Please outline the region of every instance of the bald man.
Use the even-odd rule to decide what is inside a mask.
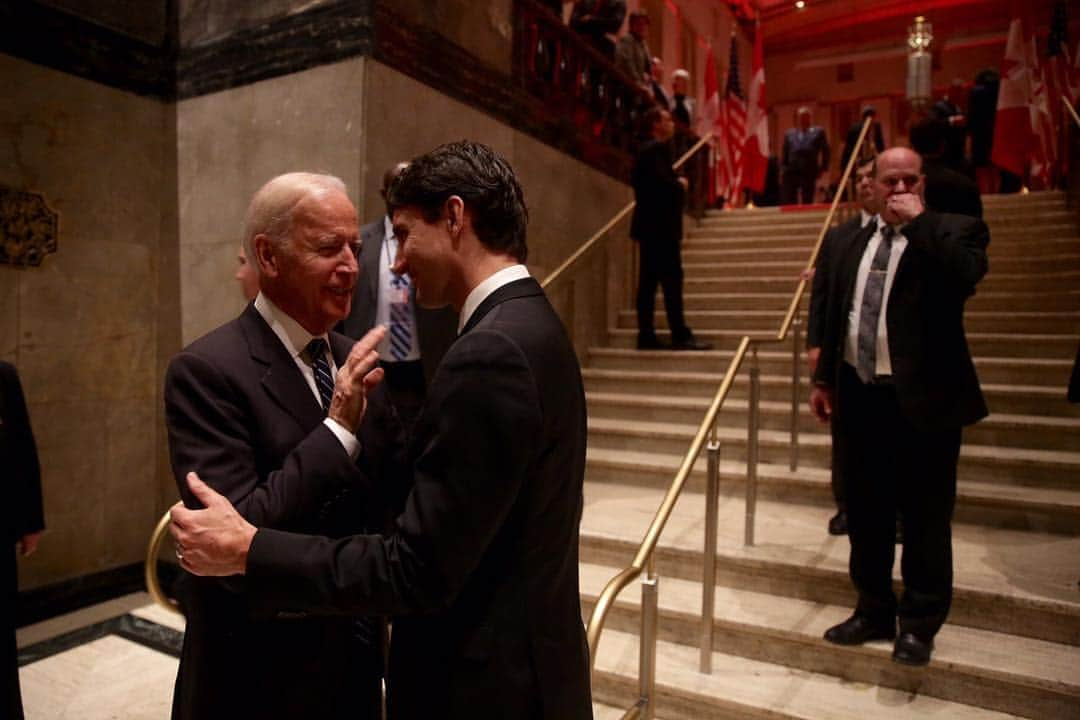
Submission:
[[[881,215],[859,232],[830,246],[821,351],[814,377],[811,407],[821,421],[834,417],[845,458],[843,478],[851,552],[850,573],[859,597],[853,616],[825,633],[826,641],[847,645],[895,638],[893,661],[918,666],[929,662],[935,636],[948,614],[952,591],[951,521],[962,427],[986,417],[987,410],[965,338],[963,323],[964,305],[987,270],[988,229],[980,219],[925,210],[921,159],[912,149],[892,148],[877,157],[873,189]],[[898,511],[905,527],[901,572],[905,589],[898,603],[892,588],[895,518]]]

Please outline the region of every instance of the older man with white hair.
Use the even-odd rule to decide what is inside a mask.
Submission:
[[[384,466],[393,456],[386,433],[396,422],[377,384],[380,377],[374,348],[385,331],[377,328],[356,344],[329,329],[348,314],[357,274],[358,228],[356,212],[339,178],[307,173],[290,173],[272,179],[256,193],[247,212],[243,251],[258,274],[259,293],[238,317],[197,340],[172,359],[166,376],[165,401],[171,463],[183,500],[190,507],[201,507],[182,478],[192,470],[232,501],[244,518],[263,526],[332,536],[381,528],[384,502],[374,498],[368,478],[379,476],[382,488],[390,475]],[[174,695],[173,718],[205,720],[215,718],[374,718],[379,715],[380,635],[379,623],[345,618],[311,618],[296,614],[260,616],[252,611],[243,582],[200,578],[183,574],[178,594],[188,622]],[[358,387],[334,388],[337,369],[354,366],[366,380]],[[342,397],[358,391],[367,397],[367,416],[362,430],[355,402],[343,411]],[[314,497],[309,489],[314,476],[336,488],[332,501]]]

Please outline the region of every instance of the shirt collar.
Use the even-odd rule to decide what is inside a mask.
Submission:
[[[860,209],[861,217],[861,227],[866,227],[869,223],[877,221],[878,215],[869,213],[864,209]]]
[[[328,332],[318,336],[313,336],[307,331],[295,320],[283,311],[260,291],[254,302],[255,309],[263,318],[281,341],[292,357],[297,357],[302,353],[313,338],[318,337],[328,342]]]
[[[462,308],[459,319],[458,333],[460,333],[481,303],[494,292],[503,286],[510,283],[530,276],[527,267],[522,264],[516,264],[498,271],[493,274],[476,286],[468,295]]]

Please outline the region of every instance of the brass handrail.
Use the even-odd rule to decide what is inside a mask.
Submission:
[[[144,575],[148,593],[155,602],[165,609],[178,614],[182,614],[176,601],[168,597],[164,592],[161,585],[157,569],[157,558],[165,538],[170,520],[170,514],[167,510],[159,520],[151,536],[148,546],[144,564]]]
[[[1069,113],[1078,127],[1080,129],[1080,116],[1067,98],[1063,96],[1062,101],[1066,108],[1068,109]]]
[[[567,270],[578,262],[585,255],[622,220],[636,207],[636,201],[631,201],[598,230],[553,271],[544,278],[540,284],[542,288],[546,289],[556,283]],[[678,159],[672,165],[673,169],[677,170],[712,137],[712,133],[708,133],[700,139]]]
[[[605,587],[591,613],[587,628],[590,657],[590,670],[594,667],[601,635],[606,617],[618,594],[639,576],[652,554],[704,443],[728,394],[751,343],[758,344],[748,335],[744,335],[677,473],[648,529],[631,565],[616,575]],[[779,342],[786,339],[806,286],[806,278],[800,280],[776,338],[767,342]],[[807,270],[813,268],[842,195],[837,192],[808,261]],[[857,141],[842,177],[840,188],[847,183],[872,121],[869,116],[864,122]]]

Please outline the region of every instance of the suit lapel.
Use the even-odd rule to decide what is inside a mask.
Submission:
[[[265,368],[260,381],[266,392],[286,412],[297,420],[300,425],[306,429],[311,428],[321,422],[324,415],[323,411],[294,360],[276,335],[255,308],[250,303],[240,318],[240,324],[247,339],[252,359]]]
[[[491,309],[501,303],[516,298],[543,295],[543,290],[534,278],[530,277],[511,282],[497,289],[481,302],[460,333],[462,336],[476,326]]]

